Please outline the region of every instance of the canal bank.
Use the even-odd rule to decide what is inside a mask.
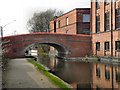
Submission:
[[[51,82],[51,80],[46,77],[43,73],[35,69],[37,68],[33,67],[35,66],[31,64],[24,58],[25,59],[12,59],[8,61],[8,63],[7,68],[3,71],[2,75],[3,73],[2,77],[3,81],[3,88],[58,88],[58,86],[57,86]]]
[[[49,69],[43,65],[34,61],[33,59],[28,59],[26,60],[36,66],[36,68],[44,73],[44,75],[45,75],[50,79],[52,79],[50,80],[60,88],[71,90],[70,88],[74,88],[73,87],[58,77],[49,72]]]
[[[120,63],[120,57],[108,57],[110,56],[106,57],[108,56],[104,57],[106,56],[102,57],[103,56],[99,57],[95,56],[94,58],[93,56],[87,57],[82,57],[76,58],[70,57],[72,58],[66,57],[60,57],[56,56],[57,58],[62,59],[74,61],[80,61],[78,60],[82,61],[80,60],[86,61],[86,60],[94,62],[99,61],[103,62],[107,62],[110,63],[108,62],[116,63]]]

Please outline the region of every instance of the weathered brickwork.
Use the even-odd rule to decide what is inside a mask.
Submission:
[[[90,54],[89,51],[90,53],[90,45],[91,39],[90,35],[82,35],[78,34],[80,35],[72,34],[65,34],[49,33],[33,33],[31,34],[26,34],[10,36],[4,37],[4,40],[10,40],[9,45],[6,45],[6,48],[9,49],[8,52],[6,52],[4,56],[8,58],[14,58],[21,57],[25,57],[25,52],[32,46],[42,44],[46,44],[52,46],[58,50],[58,56],[68,58],[74,58],[83,57]]]
[[[92,41],[92,45],[93,53],[94,55],[107,56],[111,56],[111,3],[110,1],[107,5],[105,5],[105,1],[103,0],[101,0],[100,4],[100,8],[98,10],[96,7],[96,0],[92,0],[91,5],[91,25]],[[119,8],[120,8],[120,0],[117,0],[116,3],[115,0],[112,0],[115,2],[112,2],[113,4],[112,10],[113,12],[112,16],[113,30],[113,56],[120,56],[120,52],[116,50],[116,41],[120,41],[120,28],[116,28],[116,9]],[[109,12],[109,30],[107,31],[105,31],[106,26],[105,26],[106,24],[105,19],[106,21],[105,14],[106,13]],[[96,16],[100,16],[100,32],[96,32],[97,24]],[[105,48],[105,42],[109,42],[109,50],[106,51]],[[100,42],[100,49],[99,51],[95,49],[97,48],[96,46],[96,42]]]
[[[91,31],[90,30],[90,22],[83,22],[83,14],[90,14],[90,8],[77,8],[67,13],[63,14],[63,15],[56,18],[51,21],[50,22],[50,32],[53,32],[51,33],[55,32],[55,28],[54,27],[55,23],[53,22],[56,22],[56,33],[62,33],[77,34],[85,34],[85,30]],[[66,25],[67,21],[66,22],[66,18],[68,18],[68,25]],[[60,28],[59,25],[59,20],[60,22]]]

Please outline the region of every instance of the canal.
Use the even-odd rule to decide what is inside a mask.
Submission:
[[[38,60],[38,62],[49,68],[51,73],[52,73],[57,76],[63,80],[68,83],[75,88],[99,88],[97,89],[102,88],[119,88],[120,90],[120,64],[116,63],[118,64],[103,63],[97,62],[78,61],[72,61],[68,60],[60,59],[53,57],[46,56],[44,55],[45,56],[40,56]]]

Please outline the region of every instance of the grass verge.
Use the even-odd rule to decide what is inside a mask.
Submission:
[[[69,90],[73,90],[70,88],[65,84],[64,84],[62,80],[52,75],[47,71],[49,70],[47,70],[42,66],[33,60],[31,59],[27,59],[27,61],[33,64],[41,71],[49,78],[51,79],[53,83],[57,85],[58,87]]]

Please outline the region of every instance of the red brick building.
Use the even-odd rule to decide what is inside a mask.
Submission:
[[[91,20],[92,24],[91,22],[92,43],[93,53],[94,55],[107,56],[111,56],[111,52],[113,55],[114,56],[120,56],[120,0],[113,0],[112,3],[110,1],[112,0],[97,0],[97,3],[96,0],[92,0],[91,5]],[[113,45],[113,50],[111,49],[112,47]],[[111,28],[111,26],[112,26],[114,27]],[[112,41],[113,43],[110,42]],[[112,9],[111,7],[112,5]],[[112,29],[112,32],[111,30]]]
[[[56,17],[51,21],[50,22],[50,32],[58,33],[62,33],[77,34],[85,34],[89,35],[90,33],[90,8],[78,8],[74,9],[58,17]]]

